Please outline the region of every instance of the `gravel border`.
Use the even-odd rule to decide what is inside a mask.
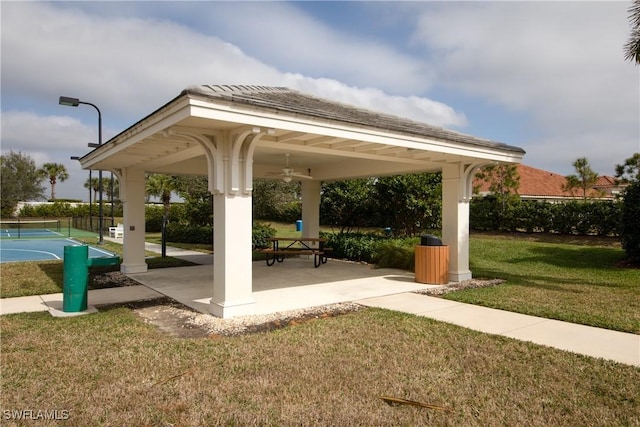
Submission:
[[[506,280],[500,279],[492,279],[488,280],[478,279],[470,279],[455,283],[444,285],[440,287],[414,291],[414,293],[435,296],[443,295],[448,293],[465,289],[480,288],[495,286],[506,282]]]

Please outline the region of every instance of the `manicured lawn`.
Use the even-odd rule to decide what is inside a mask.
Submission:
[[[178,340],[141,321],[130,308],[117,308],[75,318],[53,318],[46,312],[1,316],[2,411],[23,409],[68,411],[68,425],[150,425],[200,426],[205,425],[333,425],[544,426],[557,425],[626,426],[640,425],[640,369],[568,353],[506,338],[493,336],[426,319],[383,310],[368,309],[338,317],[319,319],[278,330],[242,336]],[[385,395],[404,398],[443,407],[447,410],[388,405],[378,398]]]
[[[6,263],[0,263],[0,276],[2,283],[0,290],[0,298],[59,293],[63,292],[64,275],[63,260],[45,261]],[[192,263],[178,259],[169,257],[163,258],[156,257],[145,260],[150,268],[157,268],[193,265]],[[90,267],[89,272],[88,289],[94,289],[105,287],[102,280],[100,285],[94,283],[93,277],[108,272],[119,271],[119,266],[111,266],[109,267]],[[121,249],[115,250],[111,245],[108,250],[121,253]]]
[[[569,238],[544,238],[544,242],[533,236],[517,236],[473,235],[470,243],[471,269],[475,277],[502,278],[508,281],[504,284],[490,288],[469,289],[448,294],[444,298],[539,316],[640,334],[640,269],[619,266],[626,254],[611,240],[601,239],[595,240],[581,239],[565,243]]]

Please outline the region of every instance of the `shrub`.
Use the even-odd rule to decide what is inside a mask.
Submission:
[[[168,222],[166,229],[166,237],[167,241],[177,243],[209,244],[213,244],[213,226],[205,226],[186,224],[182,224],[175,222]]]
[[[378,268],[396,268],[410,271],[414,271],[415,265],[415,246],[419,241],[415,238],[408,238],[406,239],[395,239],[387,241],[383,241],[378,244],[375,252],[373,260]]]
[[[146,232],[162,232],[162,223],[164,212],[164,207],[160,205],[155,205],[153,206],[146,206],[145,211],[145,228]],[[184,208],[182,204],[173,204],[170,206],[168,218],[169,223],[176,223],[187,224],[191,222],[184,219]]]
[[[621,204],[613,201],[572,201],[555,204],[544,202],[515,200],[502,207],[493,197],[487,197],[473,199],[470,208],[470,228],[479,231],[532,232],[541,232],[565,234],[594,235],[602,235],[606,236],[619,234],[621,225]]]
[[[622,245],[630,261],[636,264],[640,264],[640,181],[636,181],[627,188],[624,195],[624,201],[622,209],[622,227],[621,231]]]
[[[333,249],[332,255],[336,258],[340,258],[355,261],[359,261],[372,262],[377,246],[379,242],[388,239],[382,235],[371,233],[339,233],[335,234],[327,233],[322,233],[322,237],[329,239],[325,245]]]
[[[253,225],[252,236],[252,245],[254,249],[261,249],[268,248],[270,245],[268,239],[275,236],[277,232],[271,225],[259,222],[255,222]]]

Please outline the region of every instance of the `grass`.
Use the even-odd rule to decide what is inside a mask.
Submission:
[[[0,263],[0,278],[2,286],[0,288],[0,298],[50,294],[63,292],[64,276],[64,263],[61,259],[52,261],[41,261],[6,263]],[[155,257],[146,259],[149,268],[161,268],[193,265],[193,263],[175,258],[169,257]],[[111,266],[107,267],[89,267],[88,290],[104,287],[104,281],[94,282],[94,277],[109,272],[119,271],[119,266]],[[113,251],[110,246],[116,244],[110,244],[106,241],[103,247]]]
[[[445,295],[448,299],[582,324],[640,334],[640,269],[620,267],[625,255],[615,242],[609,239],[577,239],[566,243],[567,239],[547,236],[541,238],[520,236],[473,235],[470,242],[471,268],[475,277],[507,279],[505,284],[490,288],[469,289]]]
[[[2,409],[68,410],[70,425],[171,425],[188,426],[211,425],[465,425],[474,426],[499,425],[588,425],[595,426],[640,425],[640,369],[505,338],[488,335],[419,317],[371,308],[338,317],[314,320],[291,327],[251,335],[197,339],[176,339],[141,321],[130,308],[103,309],[95,315],[61,319],[42,313],[1,316]],[[445,407],[445,411],[407,406],[389,406],[378,398],[384,395],[405,398]]]

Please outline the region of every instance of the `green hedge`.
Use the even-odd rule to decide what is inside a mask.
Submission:
[[[166,238],[168,242],[202,244],[213,244],[213,226],[203,226],[182,224],[175,222],[171,222],[167,224],[166,231]]]
[[[573,201],[555,204],[546,202],[514,200],[503,205],[493,197],[473,198],[470,208],[470,228],[477,231],[536,232],[581,235],[590,235],[613,236],[620,235],[622,220],[622,203],[615,201]]]
[[[213,244],[213,227],[209,225],[198,225],[182,224],[175,222],[171,222],[167,224],[166,233],[167,242],[182,243],[205,244]],[[267,224],[257,223],[253,224],[252,241],[253,248],[265,248],[269,246],[268,238],[276,236],[276,230]]]

